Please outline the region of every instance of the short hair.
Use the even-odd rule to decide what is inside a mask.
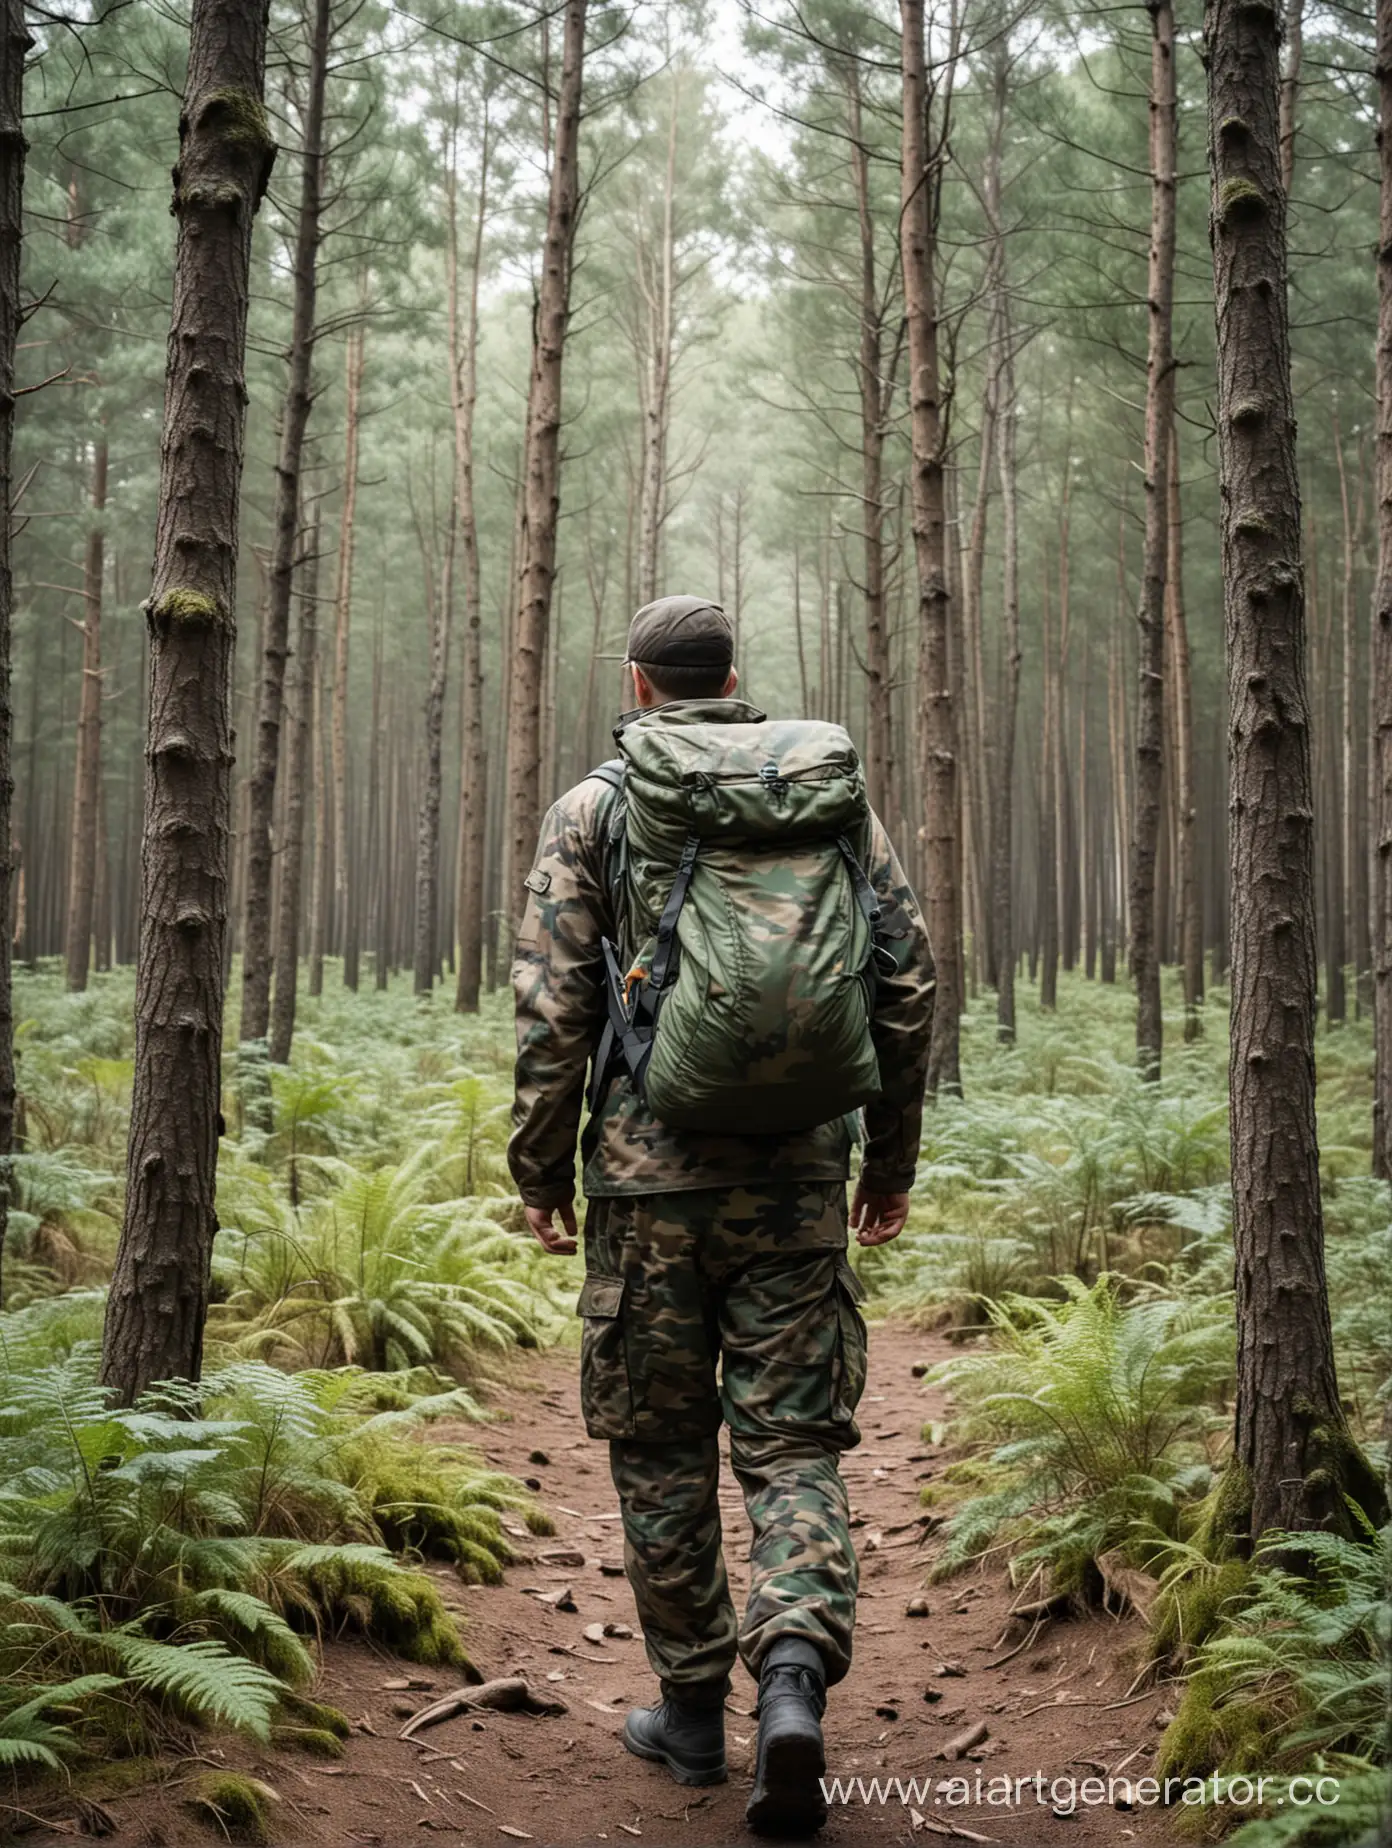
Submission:
[[[718,699],[723,695],[732,669],[728,666],[713,667],[704,665],[635,662],[655,691],[670,700]]]

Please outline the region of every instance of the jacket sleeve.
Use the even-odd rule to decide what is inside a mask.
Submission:
[[[602,934],[610,928],[604,878],[604,784],[586,782],[556,803],[544,821],[533,867],[526,880],[527,898],[512,970],[517,1039],[513,1128],[508,1148],[509,1167],[524,1204],[544,1209],[566,1204],[574,1197],[576,1148],[589,1059],[599,1037],[604,1017]]]
[[[868,871],[882,910],[881,930],[896,964],[894,975],[880,975],[871,1030],[881,1073],[882,1092],[865,1110],[867,1137],[861,1167],[861,1185],[874,1192],[906,1192],[913,1183],[920,1144],[923,1105],[935,996],[935,967],[926,927],[914,894],[882,824],[874,820]]]

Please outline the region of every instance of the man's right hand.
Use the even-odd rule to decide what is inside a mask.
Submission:
[[[524,1209],[528,1225],[534,1236],[547,1252],[553,1255],[570,1255],[578,1250],[578,1227],[573,1201],[558,1207],[546,1208],[528,1207]],[[558,1214],[561,1222],[559,1227],[554,1223]]]

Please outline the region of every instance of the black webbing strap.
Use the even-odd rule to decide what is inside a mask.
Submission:
[[[675,880],[659,921],[652,964],[645,983],[652,1011],[665,985],[680,916],[691,882],[700,845],[699,837],[691,833],[684,843]]]
[[[871,932],[871,948],[870,965],[878,975],[891,976],[896,975],[898,966],[894,956],[885,943],[881,925],[883,913],[876,893],[853,848],[845,836],[840,836],[837,843],[848,871],[857,903]]]
[[[857,902],[872,932],[880,922],[881,912],[877,896],[851,845],[845,836],[839,836],[837,843],[848,870]]]
[[[659,921],[651,969],[642,977],[636,1001],[629,1003],[629,981],[620,967],[616,947],[607,937],[601,939],[604,960],[607,1019],[593,1057],[589,1107],[592,1116],[599,1107],[616,1057],[621,1057],[635,1086],[639,1087],[652,1047],[657,1008],[670,968],[680,915],[688,892],[699,848],[699,837],[691,835],[684,845],[675,880]]]

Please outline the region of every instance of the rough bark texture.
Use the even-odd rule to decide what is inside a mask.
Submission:
[[[1195,773],[1191,667],[1183,583],[1182,516],[1178,446],[1172,430],[1169,460],[1167,607],[1175,747],[1174,767],[1177,817],[1176,887],[1178,914],[1178,952],[1181,965],[1185,1006],[1185,1039],[1190,1042],[1202,1036],[1203,969],[1203,914],[1196,853],[1197,795]]]
[[[901,0],[902,117],[901,168],[901,244],[909,361],[912,523],[918,581],[920,782],[925,813],[924,826],[926,920],[937,966],[937,992],[928,1074],[929,1090],[960,1092],[959,1040],[962,1005],[960,804],[957,731],[949,647],[950,606],[946,570],[946,521],[935,282],[936,174],[928,148],[928,97],[923,0]]]
[[[254,759],[249,786],[241,1040],[262,1040],[268,1031],[272,969],[271,898],[273,863],[272,829],[279,759],[290,612],[297,545],[301,459],[312,402],[311,367],[313,357],[323,175],[324,104],[330,31],[331,0],[313,0],[298,214],[293,263],[293,302],[288,384],[283,404],[276,470],[267,607]]]
[[[104,433],[94,442],[90,497],[92,520],[87,533],[83,578],[84,606],[82,672],[79,701],[70,847],[68,909],[65,952],[66,984],[71,992],[85,991],[88,982],[97,893],[100,808],[102,699],[102,604],[105,567],[105,515],[108,475],[108,446]]]
[[[534,333],[519,547],[519,603],[512,651],[508,712],[507,890],[504,903],[510,919],[519,914],[522,870],[531,864],[540,826],[542,745],[541,696],[554,581],[559,497],[559,457],[564,349],[569,316],[573,242],[579,206],[578,152],[587,0],[567,0],[560,86],[557,102],[548,212]]]
[[[303,880],[306,809],[311,798],[314,697],[318,676],[317,650],[318,524],[316,519],[302,566],[289,754],[286,783],[275,945],[275,983],[270,1025],[270,1058],[277,1063],[289,1063],[294,1033],[298,984],[299,934]]]
[[[1316,947],[1310,739],[1305,673],[1305,617],[1287,306],[1285,195],[1279,163],[1279,15],[1248,0],[1207,0],[1205,11],[1217,351],[1221,537],[1229,698],[1231,987],[1230,1106],[1238,1360],[1234,1461],[1250,1539],[1272,1529],[1349,1528],[1346,1489],[1377,1513],[1377,1483],[1352,1444],[1339,1405],[1326,1286],[1315,1099]]]
[[[26,30],[22,0],[4,0],[0,20],[0,1307],[4,1302],[3,1258],[7,1232],[15,1106],[15,1085],[11,967],[16,903],[11,813],[14,788],[12,763],[13,721],[11,689],[12,599],[11,542],[12,455],[14,420],[14,359],[20,319],[20,262],[24,168],[27,149],[22,123],[24,59],[31,42]]]
[[[483,702],[481,578],[474,490],[474,416],[477,397],[477,355],[480,281],[488,198],[490,143],[488,112],[485,107],[469,286],[468,319],[462,342],[460,336],[455,175],[451,173],[448,253],[452,399],[455,443],[455,492],[463,570],[464,620],[461,656],[461,790],[456,899],[459,952],[455,1004],[459,1012],[478,1012],[483,946],[485,852],[487,809],[487,762]]]
[[[1370,901],[1376,1062],[1373,1111],[1373,1169],[1384,1178],[1392,1177],[1392,0],[1380,0],[1377,9],[1377,74],[1379,99],[1380,229],[1377,258],[1378,314],[1376,353],[1376,478],[1378,563],[1372,614],[1373,691],[1372,696],[1372,831],[1374,843]]]
[[[1136,1045],[1142,1075],[1159,1078],[1163,1032],[1156,910],[1156,862],[1160,828],[1164,758],[1164,671],[1168,556],[1169,452],[1174,416],[1174,369],[1172,339],[1175,244],[1175,126],[1174,15],[1169,0],[1149,0],[1152,40],[1150,119],[1151,224],[1148,266],[1148,339],[1145,429],[1145,533],[1140,606],[1135,751],[1135,803],[1130,872],[1131,967],[1137,993]]]
[[[239,501],[246,404],[244,364],[252,225],[275,156],[262,103],[268,2],[195,0],[172,203],[178,226],[169,345],[154,576],[148,604],[149,692],[135,1059],[124,1219],[107,1306],[101,1377],[127,1405],[156,1379],[199,1377],[215,1215],[232,762],[231,695]]]

